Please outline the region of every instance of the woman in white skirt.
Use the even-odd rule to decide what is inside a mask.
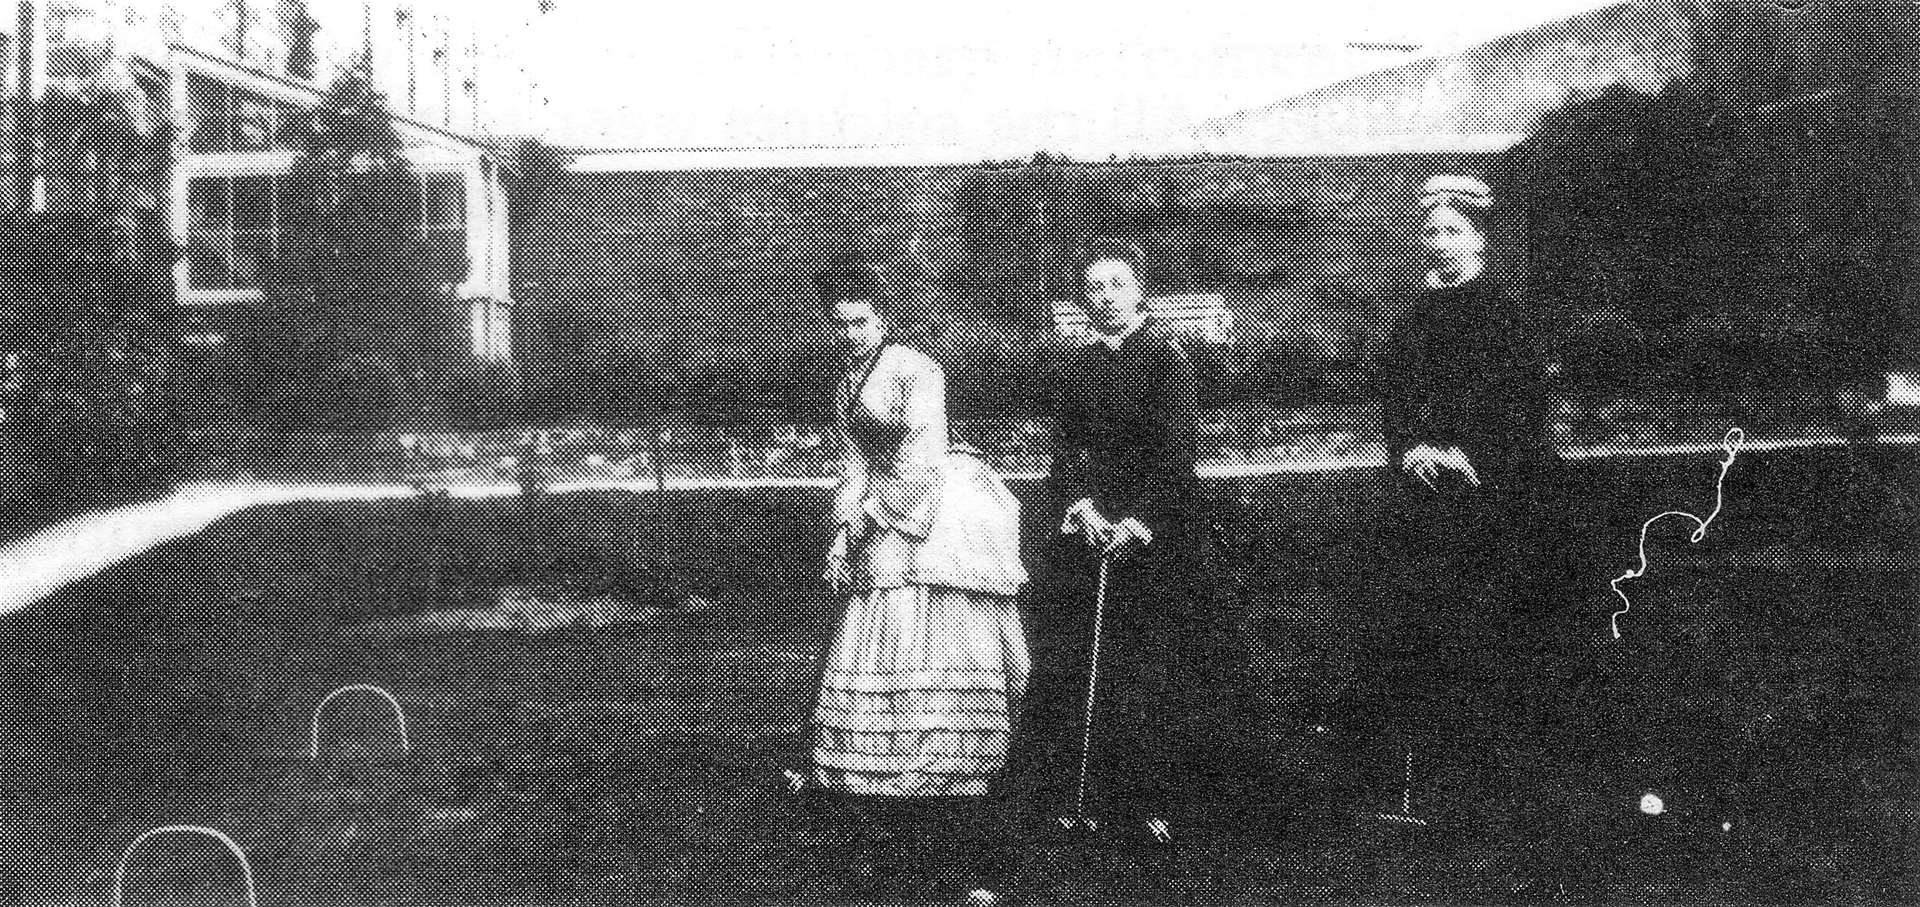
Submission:
[[[823,659],[820,689],[811,721],[811,766],[789,775],[793,787],[830,794],[855,826],[858,852],[851,854],[857,877],[885,876],[881,855],[890,843],[913,842],[919,853],[895,853],[901,871],[921,870],[919,883],[958,883],[953,892],[975,903],[992,900],[991,807],[1005,763],[1012,716],[1026,682],[1030,662],[1014,599],[1026,579],[1018,551],[1019,506],[1000,479],[970,450],[949,446],[943,370],[933,359],[890,338],[892,309],[872,268],[849,262],[815,276],[825,311],[848,357],[835,393],[835,435],[842,451],[842,480],[833,497],[823,580],[845,603]]]

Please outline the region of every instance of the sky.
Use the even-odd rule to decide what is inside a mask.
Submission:
[[[436,11],[467,22],[476,34],[483,131],[537,135],[558,145],[622,148],[860,145],[950,147],[985,156],[1023,157],[1041,149],[1084,155],[1128,152],[1205,120],[1260,106],[1349,77],[1437,55],[1603,5],[1592,0],[1531,0],[1527,4],[1417,0],[1337,0],[1328,3],[1226,2],[1202,4],[993,0],[948,4],[887,2],[773,3],[714,0],[662,3],[598,0],[528,0],[308,0],[317,19],[336,33],[358,26],[365,9],[413,3],[416,20],[429,21]]]

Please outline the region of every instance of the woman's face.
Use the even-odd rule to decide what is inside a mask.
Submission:
[[[1423,246],[1432,254],[1434,266],[1444,274],[1454,275],[1478,272],[1483,264],[1487,241],[1485,235],[1465,216],[1451,206],[1441,205],[1427,211],[1421,232]]]
[[[886,337],[886,325],[873,302],[864,300],[843,300],[834,302],[830,312],[836,339],[845,352],[854,357],[864,356],[879,347]]]
[[[1087,313],[1092,327],[1105,333],[1115,333],[1126,328],[1140,317],[1144,295],[1135,271],[1128,262],[1116,259],[1101,259],[1088,264],[1085,274],[1085,293],[1082,306]]]

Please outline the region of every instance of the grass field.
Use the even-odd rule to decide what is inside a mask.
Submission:
[[[820,489],[745,489],[647,495],[607,492],[516,499],[294,504],[249,510],[68,588],[31,610],[0,618],[6,697],[0,766],[7,901],[104,904],[115,858],[143,830],[175,822],[219,827],[247,850],[266,904],[808,903],[835,889],[835,836],[764,793],[759,779],[795,752],[830,603],[811,583]],[[1728,481],[1728,511],[1701,545],[1659,540],[1623,642],[1607,640],[1608,580],[1630,565],[1639,522],[1664,508],[1710,504],[1715,457],[1585,462],[1576,468],[1590,513],[1569,516],[1592,553],[1569,597],[1581,602],[1594,707],[1570,743],[1593,754],[1563,844],[1579,854],[1575,893],[1617,903],[1902,901],[1916,896],[1915,634],[1912,450],[1844,456],[1831,451],[1744,456]],[[1376,473],[1353,470],[1215,483],[1274,725],[1255,729],[1302,781],[1301,813],[1237,840],[1190,850],[1189,873],[1230,857],[1248,902],[1366,903],[1456,899],[1461,866],[1500,857],[1506,842],[1434,841],[1352,823],[1353,804],[1314,798],[1314,788],[1342,771],[1315,748],[1326,702],[1365,652],[1355,646],[1374,604],[1365,530],[1381,505]],[[193,902],[226,876],[205,845],[173,840],[133,877],[141,903]],[[412,752],[399,754],[393,715],[374,696],[343,695],[326,714],[318,763],[308,758],[315,704],[336,687],[366,683],[389,689],[404,709]],[[1115,867],[1072,857],[1079,893],[1128,899]],[[1633,808],[1645,790],[1660,790],[1672,808],[1655,818]]]

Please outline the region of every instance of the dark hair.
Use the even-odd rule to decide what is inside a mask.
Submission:
[[[1144,254],[1139,246],[1132,242],[1115,238],[1094,238],[1081,245],[1076,254],[1075,261],[1076,268],[1074,286],[1084,279],[1086,271],[1094,263],[1105,260],[1121,261],[1129,265],[1137,279],[1144,283],[1146,279]]]
[[[918,316],[918,307],[913,300],[899,298],[879,268],[861,256],[850,254],[836,257],[827,267],[814,274],[812,280],[819,295],[822,309],[829,314],[837,302],[868,302],[885,325],[890,342],[916,344],[925,340],[925,327]]]
[[[842,255],[833,259],[828,266],[812,275],[812,281],[824,308],[831,308],[835,303],[849,301],[864,301],[874,303],[877,309],[885,305],[882,280],[877,268],[857,255]]]

